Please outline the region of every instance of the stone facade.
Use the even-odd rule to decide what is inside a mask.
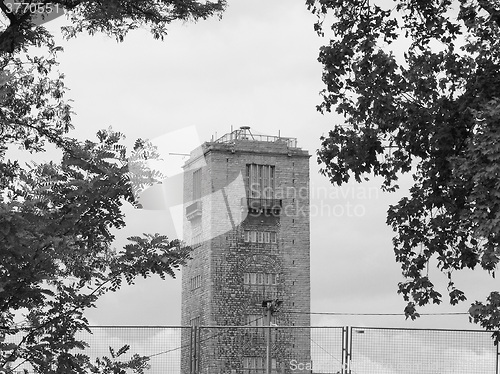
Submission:
[[[184,182],[184,196],[186,217],[184,227],[185,237],[193,248],[192,259],[182,270],[182,325],[225,326],[262,325],[263,300],[279,300],[281,305],[273,315],[273,322],[279,326],[310,326],[310,261],[309,198],[309,153],[295,146],[295,139],[272,137],[254,139],[245,129],[236,131],[215,142],[207,142],[193,152],[185,165]],[[230,333],[221,329],[213,330],[202,328],[197,344],[198,362],[193,365],[192,350],[185,348],[182,352],[182,373],[194,372],[195,365],[200,373],[261,373],[252,358],[265,357],[265,335],[258,333],[249,337],[248,329],[235,329]],[[276,372],[285,373],[291,372],[287,364],[292,359],[304,362],[310,361],[310,338],[305,329],[297,330],[289,329],[274,336],[272,354],[277,364]],[[190,336],[183,337],[183,345],[188,346]],[[262,195],[259,185],[267,192]]]

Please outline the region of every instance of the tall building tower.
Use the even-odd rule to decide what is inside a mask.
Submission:
[[[279,326],[310,326],[310,276],[309,153],[297,147],[297,139],[274,136],[253,135],[248,127],[242,127],[218,139],[204,144],[192,152],[184,167],[184,199],[185,205],[184,236],[193,248],[192,258],[182,272],[182,325],[215,326],[260,326],[265,324],[266,305],[280,306],[273,313],[273,323]],[[266,341],[265,330],[249,333],[248,329],[202,328],[202,333],[197,337],[195,359],[192,349],[184,348],[181,354],[182,373],[206,373],[256,374],[265,373]],[[310,362],[310,340],[308,329],[289,328],[281,330],[273,337],[271,352],[273,373],[291,373],[288,363],[293,359],[297,362]],[[190,346],[188,337],[185,333],[183,346]]]

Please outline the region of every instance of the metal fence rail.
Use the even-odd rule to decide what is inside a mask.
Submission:
[[[270,342],[273,374],[294,374],[298,373],[323,374],[498,374],[498,348],[493,343],[490,333],[485,331],[356,327],[244,326],[190,326],[186,327],[144,326],[93,326],[91,334],[81,331],[76,338],[87,342],[90,347],[81,352],[94,360],[98,357],[110,356],[109,346],[116,351],[125,345],[130,345],[130,350],[118,359],[125,360],[135,354],[150,357],[148,374],[266,374],[265,366],[267,343],[267,332],[271,331]],[[35,373],[26,363],[9,373],[24,373],[23,369]],[[20,336],[9,336],[5,341],[20,341]]]
[[[325,327],[312,327],[311,330],[310,340],[311,352],[311,368],[313,373],[336,373],[341,372],[342,367],[346,366],[345,360],[346,358],[346,351],[344,345],[346,328],[342,327],[333,327],[329,328]],[[293,366],[300,370],[300,367],[295,366]]]
[[[87,355],[93,363],[98,358],[111,357],[110,347],[116,352],[125,345],[129,345],[130,349],[115,360],[126,361],[136,354],[149,357],[150,368],[146,373],[151,374],[180,374],[181,339],[182,331],[190,331],[192,327],[166,326],[90,326],[92,333],[81,331],[76,334],[75,339],[87,342],[89,347],[83,350],[74,352]],[[23,363],[18,360],[9,364],[12,369],[4,368],[0,373],[17,374],[36,373],[29,363]],[[6,337],[6,342],[12,342],[18,344],[22,338],[22,333]]]
[[[350,332],[350,369],[353,374],[443,374],[498,373],[498,352],[492,341],[491,334],[486,331],[410,329],[380,328],[351,327]]]
[[[272,366],[272,373],[331,373],[340,372],[344,360],[343,339],[344,327],[306,327],[296,326],[250,327],[234,326],[230,327],[220,326],[201,327],[197,328],[191,364],[187,360],[183,364],[183,373],[213,373],[262,374],[266,373],[267,335],[270,331],[270,343]],[[184,359],[187,353],[183,353]]]

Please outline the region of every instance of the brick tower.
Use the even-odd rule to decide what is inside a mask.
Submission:
[[[183,335],[182,374],[195,373],[265,374],[266,342],[266,329],[232,329],[203,326],[261,326],[266,324],[264,302],[273,300],[273,305],[280,305],[273,313],[273,323],[279,326],[310,326],[310,261],[309,194],[309,153],[297,147],[297,139],[252,134],[249,127],[242,127],[218,139],[204,144],[192,152],[184,167],[184,199],[185,205],[184,237],[193,248],[192,258],[182,271],[182,325],[202,326],[193,341],[193,336]],[[288,363],[291,359],[301,362],[310,362],[310,338],[308,329],[284,328],[274,333],[271,350],[273,373],[291,373]],[[193,358],[193,346],[197,354]]]

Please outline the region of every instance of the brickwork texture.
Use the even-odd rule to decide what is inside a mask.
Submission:
[[[184,225],[185,237],[193,246],[192,258],[182,271],[182,325],[196,324],[207,326],[239,326],[248,324],[263,325],[265,311],[262,305],[264,300],[279,300],[280,306],[273,314],[273,323],[285,326],[310,326],[310,261],[309,194],[309,153],[299,148],[289,148],[285,142],[273,141],[236,140],[230,143],[209,142],[193,152],[185,166],[184,183],[184,200],[187,213]],[[238,374],[253,371],[245,371],[245,357],[265,357],[266,347],[264,335],[247,338],[230,338],[221,333],[199,338],[200,355],[196,366],[203,374],[210,367],[210,372]],[[288,363],[292,360],[303,362],[310,360],[310,337],[302,331],[298,334],[290,333],[273,337],[272,353],[280,373],[291,373]],[[275,201],[271,204],[265,199],[249,204],[247,171],[250,164],[261,165],[273,168],[273,197]],[[193,358],[188,350],[181,352],[182,373],[188,373],[193,366]],[[201,186],[193,186],[193,174],[201,168]],[[200,202],[193,201],[193,191],[201,187]],[[191,337],[186,335],[183,339],[183,345],[188,343]]]

